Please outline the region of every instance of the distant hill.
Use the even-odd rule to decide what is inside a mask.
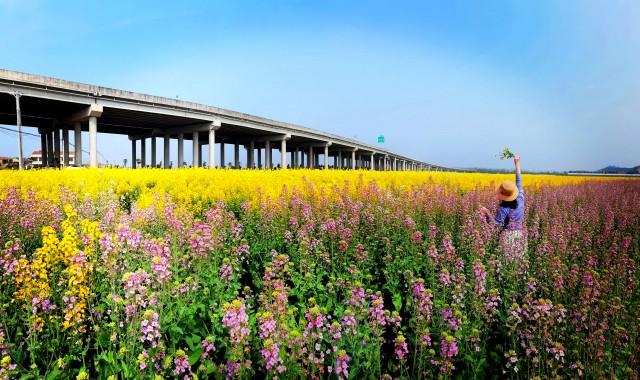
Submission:
[[[600,173],[611,174],[640,174],[640,165],[630,168],[619,167],[612,165],[606,167],[596,171],[596,172]]]

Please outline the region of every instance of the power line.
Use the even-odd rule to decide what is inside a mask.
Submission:
[[[24,136],[25,135],[31,136],[39,138],[40,137],[39,135],[28,132],[23,131],[21,132]],[[18,133],[18,131],[10,128],[0,126],[0,129],[6,130],[14,133]]]

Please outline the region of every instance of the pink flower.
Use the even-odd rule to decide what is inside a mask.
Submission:
[[[219,273],[220,280],[225,281],[229,281],[231,278],[233,274],[233,268],[227,261],[220,266]],[[228,261],[229,260],[225,258],[225,260],[227,260]]]
[[[232,303],[226,303],[223,307],[225,313],[222,320],[222,324],[229,329],[230,338],[233,343],[238,344],[246,343],[245,342],[250,332],[248,325],[248,316],[246,312],[244,303],[239,299],[235,299]]]
[[[213,337],[210,336],[203,340],[202,340],[201,344],[203,351],[203,357],[206,358],[212,358],[213,354],[216,350]]]
[[[278,345],[270,339],[266,339],[264,345],[260,352],[262,356],[265,361],[265,366],[268,372],[275,368],[280,372],[286,369],[280,366],[283,362],[283,358],[280,358]]]
[[[412,233],[411,238],[412,242],[416,244],[418,244],[422,242],[423,237],[422,232],[418,231],[416,231]]]
[[[442,336],[441,343],[441,355],[445,358],[452,358],[458,354],[458,350],[457,343],[454,337],[446,334]]]
[[[475,260],[472,267],[474,278],[474,291],[476,295],[481,295],[485,294],[486,290],[485,288],[487,272],[486,272],[483,264],[479,260]]]
[[[408,346],[405,337],[402,335],[398,335],[395,340],[395,345],[394,352],[396,356],[399,360],[403,360],[408,353]]]
[[[151,310],[147,310],[143,315],[143,319],[140,323],[140,329],[142,334],[140,338],[142,343],[148,342],[152,348],[156,348],[158,344],[161,337],[159,330],[160,330],[159,317],[157,312]]]
[[[417,313],[417,319],[425,321],[429,321],[431,317],[431,312],[433,305],[433,295],[431,290],[425,288],[424,281],[423,279],[419,278],[412,285],[412,294]]]
[[[341,350],[337,352],[336,361],[336,365],[334,369],[335,373],[339,379],[344,379],[348,378],[349,374],[349,370],[348,365],[351,359],[347,354],[345,350]]]
[[[189,379],[192,372],[189,363],[189,358],[183,350],[180,349],[176,351],[173,362],[175,367],[174,368],[173,374],[177,376],[183,374],[185,375],[185,379]]]

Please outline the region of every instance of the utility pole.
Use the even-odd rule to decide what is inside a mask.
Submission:
[[[21,94],[15,91],[13,94],[16,100],[16,111],[17,123],[18,135],[19,157],[19,169],[22,170],[24,169],[23,155],[22,138],[22,124],[21,117],[20,100]]]

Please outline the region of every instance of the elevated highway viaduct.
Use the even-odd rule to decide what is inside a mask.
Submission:
[[[99,134],[114,134],[127,135],[131,143],[131,166],[156,166],[161,160],[163,168],[171,168],[170,159],[171,140],[177,140],[177,167],[185,167],[184,147],[185,141],[192,144],[192,166],[202,166],[205,161],[209,167],[225,166],[226,162],[237,168],[241,167],[240,150],[246,155],[245,167],[255,168],[292,167],[386,170],[449,170],[351,139],[296,125],[211,106],[180,100],[131,92],[36,75],[0,69],[0,124],[21,125],[38,128],[45,167],[69,163],[69,146],[73,144],[77,153],[76,164],[98,167]],[[89,147],[82,147],[82,133],[89,133]],[[273,149],[280,150],[280,161],[274,164]],[[209,145],[208,157],[202,157],[202,145]],[[161,139],[162,157],[158,156],[157,139]],[[225,152],[225,145],[233,145],[233,152]],[[82,156],[82,150],[88,151],[88,162]],[[70,142],[70,132],[73,132],[74,142]]]

